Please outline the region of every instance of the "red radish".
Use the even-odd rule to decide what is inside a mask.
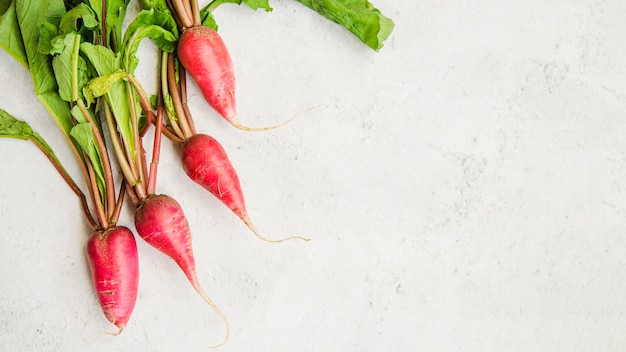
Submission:
[[[197,84],[208,103],[222,116],[236,128],[249,131],[256,131],[272,129],[282,126],[291,121],[290,119],[278,125],[267,127],[253,128],[242,125],[239,121],[236,110],[235,91],[235,78],[232,60],[224,42],[219,34],[211,28],[204,26],[194,26],[184,30],[179,39],[177,50],[178,57],[181,63]]]
[[[135,215],[135,224],[138,234],[148,243],[173,259],[180,267],[194,288],[225,322],[226,326],[226,335],[223,342],[213,347],[221,346],[227,341],[229,334],[228,322],[225,316],[205,293],[201,287],[197,277],[195,261],[192,249],[191,234],[187,220],[179,203],[168,195],[152,195],[147,198],[137,207]]]
[[[205,26],[196,26],[184,30],[180,37],[178,45],[178,57],[181,63],[194,79],[209,104],[228,121],[238,128],[235,98],[235,80],[232,59],[220,35],[214,30]]]
[[[297,238],[307,240],[309,239],[298,236],[289,237],[284,239],[276,240],[267,239],[261,236],[252,223],[248,215],[243,194],[237,174],[221,144],[215,139],[210,136],[203,134],[197,134],[183,142],[182,153],[182,157],[183,167],[188,176],[194,181],[209,191],[219,199],[240,218],[253,232],[260,239],[271,242],[280,242],[289,239]]]
[[[119,328],[118,334],[122,332],[130,317],[136,302],[138,287],[139,268],[136,241],[131,231],[127,227],[118,226],[94,233],[87,242],[87,253],[93,281],[100,304],[107,319]]]

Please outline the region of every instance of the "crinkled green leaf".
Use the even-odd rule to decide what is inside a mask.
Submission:
[[[82,88],[86,83],[88,79],[88,70],[87,65],[83,58],[79,56],[78,48],[80,44],[80,35],[75,32],[66,34],[64,37],[58,37],[53,44],[53,51],[58,53],[54,55],[52,62],[55,75],[59,88],[59,94],[63,100],[70,102],[82,97]]]
[[[16,10],[15,8],[16,0],[4,0],[0,2],[0,47],[2,48],[25,67],[28,68],[28,62],[17,18]]]
[[[87,101],[91,103],[98,97],[105,95],[111,88],[114,83],[126,77],[128,74],[120,70],[112,74],[98,77],[97,77],[88,82],[83,88],[83,93]]]
[[[84,27],[89,29],[93,29],[98,28],[99,22],[95,13],[86,3],[81,3],[71,9],[62,17],[59,28],[62,33],[78,32],[82,29],[79,27]],[[78,26],[80,22],[83,26]]]
[[[104,96],[111,109],[118,127],[123,138],[126,142],[129,148],[130,153],[134,156],[136,152],[136,148],[134,142],[134,133],[132,123],[131,111],[126,83],[118,80],[112,83],[111,86]],[[88,43],[82,43],[80,47],[81,52],[92,66],[100,77],[110,75],[121,69],[120,64],[119,56],[109,49],[100,45],[95,45]]]
[[[356,36],[368,46],[377,51],[381,49],[384,42],[391,33],[394,27],[394,22],[389,18],[385,16],[367,0],[295,0],[314,10],[323,16],[343,26]]]
[[[174,107],[172,95],[168,94],[163,97],[163,102],[166,109],[171,119],[176,120],[177,120],[177,115]]]
[[[64,101],[72,101],[72,51],[74,36],[75,35],[71,34],[55,41],[53,47],[55,52],[58,52],[54,56],[52,62],[53,68],[59,89],[59,94]]]
[[[172,52],[176,49],[178,36],[176,24],[171,16],[170,12],[158,11],[154,9],[141,11],[128,27],[125,33],[123,55],[123,67],[128,73],[133,73],[138,64],[138,59],[136,55],[140,42],[146,38],[150,38],[158,48],[166,52]]]

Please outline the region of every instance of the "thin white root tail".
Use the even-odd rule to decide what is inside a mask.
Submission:
[[[310,107],[300,112],[289,118],[285,121],[276,125],[263,127],[250,127],[243,125],[239,122],[237,118],[232,119],[231,122],[235,128],[236,127],[238,129],[251,132],[255,132],[272,130],[286,125],[296,118],[305,113],[316,109],[325,105],[321,104],[316,106]]]
[[[102,331],[102,334],[104,334],[112,336],[117,336],[121,334],[125,328],[125,326],[121,327],[121,328],[116,325],[115,326],[115,321],[110,321],[110,325],[112,325],[118,329],[118,331],[110,331],[106,330]]]
[[[280,239],[269,239],[261,235],[248,217],[241,217],[242,220],[246,225],[253,233],[255,236],[261,240],[268,242],[274,243],[278,243],[289,240],[296,239],[302,240],[305,241],[309,241],[312,239],[299,236],[292,236]]]
[[[108,334],[112,336],[117,336],[121,334],[124,329],[124,327],[120,328],[119,329],[117,332],[111,332],[105,331],[104,333]]]
[[[223,314],[217,306],[203,290],[198,283],[193,285],[195,289],[206,302],[224,322],[226,330],[224,340],[218,344],[209,347],[210,349],[214,349],[224,345],[228,341],[230,333],[229,324],[227,317]]]

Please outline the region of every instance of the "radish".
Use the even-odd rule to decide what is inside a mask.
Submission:
[[[220,35],[214,30],[205,26],[196,26],[184,30],[179,39],[177,53],[181,63],[194,79],[208,103],[221,115],[228,121],[236,127],[240,127],[237,117],[235,98],[235,79],[233,65],[230,55]]]
[[[122,333],[131,315],[137,298],[139,270],[137,248],[135,239],[132,233],[127,227],[117,226],[93,233],[87,242],[87,255],[93,281],[100,304],[107,319],[120,329],[116,334]]]
[[[197,277],[195,261],[192,248],[191,234],[187,220],[179,203],[169,196],[161,194],[159,195],[151,195],[140,203],[135,212],[135,226],[138,233],[146,242],[171,258],[178,264],[194,288],[200,295],[215,311],[223,320],[226,326],[226,334],[223,342],[213,347],[221,346],[228,340],[229,334],[228,320],[225,316],[205,293],[201,287]]]
[[[194,80],[209,104],[223,117],[236,128],[248,131],[262,131],[276,128],[289,123],[291,119],[274,126],[255,128],[242,125],[239,121],[236,110],[235,89],[235,78],[232,60],[224,42],[219,34],[211,28],[199,25],[184,29],[180,37],[177,48],[177,54],[180,62]]]
[[[209,191],[225,204],[232,211],[250,228],[257,237],[265,241],[272,242],[281,242],[285,240],[296,238],[304,240],[309,240],[299,236],[294,236],[277,240],[272,240],[265,238],[260,235],[251,221],[248,215],[243,194],[238,176],[225,151],[219,142],[211,136],[203,134],[196,134],[182,143],[181,157],[184,170],[191,179]]]

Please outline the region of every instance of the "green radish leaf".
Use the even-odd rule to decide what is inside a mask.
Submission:
[[[65,8],[63,0],[47,0],[43,2],[39,0],[21,0],[16,2],[16,13],[22,36],[29,69],[32,77],[36,95],[65,136],[67,140],[71,141],[69,134],[73,124],[69,111],[69,105],[58,95],[58,88],[52,66],[52,57],[39,52],[40,35],[39,26],[40,18],[58,27],[61,18],[65,13]]]
[[[86,154],[90,161],[90,163],[93,167],[96,178],[97,186],[102,199],[104,199],[105,195],[104,190],[105,186],[104,169],[101,156],[98,151],[95,138],[91,124],[87,122],[77,123],[71,130],[70,134]]]
[[[121,69],[119,55],[115,53],[110,49],[101,45],[96,45],[86,42],[80,44],[80,51],[95,70],[96,73],[101,76],[111,74]]]
[[[53,42],[56,43],[57,42],[56,38],[58,37],[58,28],[55,24],[51,23],[45,19],[39,19],[38,23],[38,27],[40,36],[38,47],[38,53],[47,55],[53,53],[56,51],[60,52],[59,48],[53,48]]]
[[[176,121],[177,119],[177,115],[174,107],[172,95],[168,94],[163,97],[163,102],[166,110],[172,120]]]
[[[142,8],[147,10],[152,9],[168,9],[168,8],[166,0],[141,0],[141,4]]]
[[[138,64],[138,59],[136,55],[140,42],[145,38],[150,38],[159,49],[171,53],[176,49],[178,36],[176,24],[171,16],[170,12],[158,11],[151,9],[141,11],[128,27],[125,34],[123,49],[123,67],[128,73],[133,73]]]
[[[62,33],[78,32],[85,35],[91,31],[82,30],[82,27],[91,30],[98,28],[99,22],[95,13],[86,3],[81,3],[70,9],[62,18],[60,22],[59,29]],[[83,26],[78,26],[80,22]]]
[[[59,89],[59,94],[64,101],[75,101],[82,97],[82,89],[88,80],[89,74],[86,62],[79,55],[80,35],[75,32],[66,34],[64,37],[58,37],[52,44],[52,52],[58,53],[52,59],[53,68]]]
[[[101,26],[103,21],[102,16],[102,0],[85,0],[85,2],[93,11],[96,16],[96,19],[100,26]],[[102,30],[100,30],[100,35],[102,36],[106,35],[106,33],[102,33]],[[108,32],[108,29],[105,27],[104,29]]]
[[[209,6],[206,6],[200,10],[200,12],[201,22],[203,26],[209,27],[217,31],[218,30],[218,26],[216,21],[209,8]]]
[[[0,47],[2,48],[13,57],[21,64],[28,69],[28,62],[17,18],[15,4],[16,6],[16,0],[10,0],[0,2]]]
[[[367,0],[295,0],[314,10],[326,18],[343,26],[360,39],[364,43],[378,52],[382,47],[384,42],[392,32],[394,27],[394,22],[384,15]]]
[[[254,10],[256,10],[260,8],[266,10],[267,12],[272,11],[272,9],[269,5],[268,0],[243,0],[243,4],[244,3]]]
[[[132,120],[130,112],[129,96],[126,83],[119,80],[112,83],[109,89],[104,96],[111,109],[120,132],[132,156],[135,156],[136,150]],[[95,45],[88,43],[82,43],[80,47],[81,52],[96,71],[99,77],[101,77],[113,74],[121,69],[119,56],[109,49],[100,45]]]
[[[71,114],[77,122],[78,123],[84,123],[88,122],[82,112],[79,106],[78,105],[74,105],[71,110]]]
[[[122,33],[123,23],[126,12],[126,10],[130,0],[106,0],[105,5],[105,10],[104,29],[100,28],[100,34],[106,38],[109,46],[117,47],[119,45],[122,38]],[[102,26],[103,21],[102,14],[102,0],[85,0],[96,15],[98,23]]]
[[[14,138],[24,140],[32,140],[47,157],[64,178],[69,179],[73,184],[74,182],[69,175],[58,158],[56,156],[53,150],[43,138],[36,132],[32,130],[28,123],[17,119],[4,110],[0,109],[0,138]]]
[[[239,4],[239,5],[243,3],[254,10],[263,9],[267,12],[272,11],[272,9],[269,5],[268,0],[215,0],[211,2],[205,7],[209,12],[218,7],[219,5],[227,3]]]
[[[107,93],[111,88],[113,84],[121,79],[124,79],[128,74],[120,70],[112,74],[98,77],[91,80],[88,84],[83,87],[83,94],[88,102],[91,103],[95,101],[95,98],[99,97]]]
[[[53,69],[59,88],[59,94],[62,99],[68,102],[72,101],[72,58],[73,46],[75,35],[71,33],[62,38],[57,39],[52,46],[53,48],[52,53],[55,53],[52,62]]]
[[[34,132],[30,126],[26,122],[18,120],[14,117],[4,110],[0,109],[0,137],[9,138],[15,138],[25,140],[31,138]]]

